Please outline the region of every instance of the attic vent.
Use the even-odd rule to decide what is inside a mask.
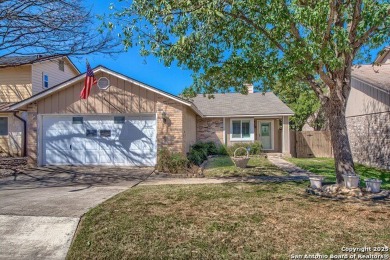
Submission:
[[[99,89],[104,90],[105,90],[109,87],[110,83],[108,78],[104,77],[100,77],[97,83],[97,84],[99,88]]]

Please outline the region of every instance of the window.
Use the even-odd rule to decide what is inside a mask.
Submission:
[[[4,136],[8,135],[8,117],[0,117],[0,136]]]
[[[123,116],[117,116],[115,117],[114,118],[114,124],[124,124],[125,122],[125,117]]]
[[[100,130],[100,137],[111,137],[111,130]]]
[[[97,137],[97,130],[95,129],[87,129],[86,132],[86,137]]]
[[[64,61],[62,60],[60,60],[58,64],[59,68],[60,71],[64,71]]]
[[[251,129],[250,131],[251,125],[251,120],[232,120],[231,123],[231,132],[232,130],[231,138],[234,139],[242,139],[251,140],[251,133],[250,135]]]
[[[83,117],[73,117],[72,120],[72,124],[83,124]]]
[[[49,79],[48,75],[44,74],[43,75],[43,88],[48,88],[49,86]]]

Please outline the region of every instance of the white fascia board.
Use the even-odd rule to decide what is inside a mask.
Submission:
[[[205,118],[219,118],[223,117],[228,118],[237,118],[254,117],[280,117],[287,116],[291,116],[295,115],[291,113],[287,113],[285,114],[269,114],[263,115],[259,114],[253,115],[222,115],[224,116],[218,115],[210,115],[202,116]]]
[[[104,72],[110,74],[126,81],[137,85],[151,91],[166,97],[172,99],[185,105],[189,106],[195,110],[198,114],[202,116],[201,112],[190,102],[188,102],[169,94],[158,90],[139,82],[110,70],[103,67],[98,67],[92,71],[95,73],[100,72]],[[69,81],[65,82],[61,84],[51,88],[32,97],[18,103],[14,105],[10,106],[10,109],[16,109],[20,108],[45,97],[63,89],[70,85],[71,85],[84,78],[85,76],[85,72]]]

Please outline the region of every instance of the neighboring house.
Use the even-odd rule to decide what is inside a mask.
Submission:
[[[253,87],[248,95],[236,94],[216,94],[214,99],[198,97],[190,101],[170,94],[103,67],[99,66],[93,70],[99,83],[92,88],[91,94],[87,100],[81,100],[80,95],[84,82],[85,74],[79,75],[9,107],[10,111],[27,111],[27,153],[30,163],[38,163],[38,165],[107,165],[130,166],[155,166],[157,159],[157,150],[165,146],[174,151],[186,153],[196,141],[213,141],[219,144],[237,142],[250,142],[262,140],[265,150],[289,154],[289,134],[288,117],[294,113],[272,93],[253,93]]]
[[[24,152],[22,147],[25,147],[24,142],[24,126],[26,117],[26,113],[20,110],[16,111],[8,108],[15,103],[24,100],[36,94],[52,87],[79,74],[79,71],[67,57],[48,58],[43,56],[14,56],[10,57],[4,57],[0,58],[0,156],[10,155],[13,156],[21,156]]]
[[[352,73],[352,79],[351,83],[352,89],[347,103],[346,114],[349,138],[353,155],[355,161],[362,163],[387,169],[390,169],[390,48],[387,48],[375,61],[376,66],[368,65],[364,65],[354,66]]]

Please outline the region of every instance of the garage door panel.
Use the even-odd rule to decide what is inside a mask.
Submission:
[[[125,116],[125,120],[123,124],[114,124],[114,116],[100,115],[94,115],[92,116],[83,116],[83,124],[72,124],[72,116],[44,116],[42,122],[42,149],[43,153],[42,160],[43,164],[62,165],[70,164],[77,165],[114,165],[153,166],[156,162],[156,123],[155,116]],[[101,133],[100,130],[108,130]]]
[[[86,139],[84,142],[85,146],[85,149],[88,150],[97,150],[99,149],[99,145],[97,141],[93,140]]]
[[[44,149],[55,150],[68,150],[70,149],[69,140],[65,139],[55,138],[51,138],[53,139],[46,140],[44,143]]]
[[[60,150],[54,150],[48,149],[45,151],[46,157],[46,164],[51,165],[63,165],[70,164],[68,153]]]
[[[96,151],[92,153],[86,153],[85,158],[85,164],[88,165],[98,165],[99,163],[99,153]]]
[[[137,140],[131,143],[130,148],[130,150],[154,150],[155,145],[154,144],[151,140],[147,140],[148,139],[144,140]]]

